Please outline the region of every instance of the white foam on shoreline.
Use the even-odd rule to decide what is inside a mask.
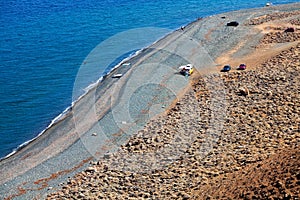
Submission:
[[[72,109],[76,103],[86,96],[92,89],[96,88],[98,84],[102,82],[105,78],[105,77],[109,75],[115,70],[120,67],[124,64],[128,64],[127,62],[131,59],[141,54],[144,50],[149,48],[163,39],[169,35],[176,31],[176,30],[171,31],[171,32],[166,34],[148,46],[136,51],[127,57],[122,60],[116,65],[107,73],[102,76],[96,81],[92,83],[85,88],[83,90],[83,94],[79,96],[76,100],[72,102],[70,106],[69,106],[61,113],[52,120],[51,120],[50,124],[35,137],[21,144],[10,153],[4,157],[0,158],[0,161],[8,158],[12,156],[25,147],[30,143],[34,141],[44,134],[47,130],[51,128],[56,124],[63,120]]]

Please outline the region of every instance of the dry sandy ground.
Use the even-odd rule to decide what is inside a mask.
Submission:
[[[221,64],[229,63],[235,66],[242,62],[248,65],[247,71],[238,71],[234,69],[228,73],[219,73],[219,66],[205,74],[196,73],[189,89],[166,113],[148,122],[143,129],[129,139],[122,149],[114,154],[106,155],[104,159],[92,163],[90,167],[69,180],[60,191],[48,195],[48,199],[227,199],[300,199],[300,152],[299,148],[300,140],[300,69],[299,12],[290,12],[266,15],[249,21],[249,25],[263,31],[264,35],[253,53],[238,58],[234,56],[246,44],[242,42],[230,51],[218,58],[217,62]],[[297,27],[295,33],[283,33],[287,26],[283,26],[284,21],[290,21],[288,25]]]

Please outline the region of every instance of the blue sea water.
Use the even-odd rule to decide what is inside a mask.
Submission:
[[[72,102],[72,92],[77,73],[84,59],[99,43],[120,32],[135,28],[150,27],[166,28],[173,30],[198,18],[228,11],[265,6],[266,1],[261,0],[253,1],[231,0],[183,0],[179,1],[167,0],[61,0],[0,0],[0,138],[0,158],[6,156],[23,143],[35,137],[49,125],[53,119],[63,112]],[[296,0],[278,0],[272,1],[273,5],[286,3],[299,2]],[[154,36],[145,42],[145,46],[158,39]],[[100,73],[109,66],[99,66],[99,78],[104,74]]]

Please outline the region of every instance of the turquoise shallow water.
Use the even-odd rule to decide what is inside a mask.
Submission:
[[[57,0],[0,0],[0,119],[0,157],[4,157],[25,142],[35,137],[49,125],[53,119],[65,110],[72,102],[72,94],[74,82],[79,68],[86,57],[99,43],[120,32],[135,28],[150,27],[165,28],[173,30],[198,18],[229,11],[263,6],[267,2],[260,0],[252,2],[237,0],[236,1],[206,0],[202,1],[190,0],[173,1],[169,0],[117,0],[105,0],[101,1],[91,0],[79,0],[75,1]],[[106,72],[115,65],[111,64],[107,66],[100,66],[97,74],[93,77],[87,77],[86,86],[102,76],[104,71]],[[144,46],[158,39],[158,35],[149,35],[144,42]],[[288,1],[272,1],[273,5],[286,3],[297,2],[292,0]]]

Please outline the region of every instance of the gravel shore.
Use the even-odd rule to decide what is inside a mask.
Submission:
[[[214,128],[210,122],[212,112],[210,108],[210,96],[207,87],[208,80],[213,80],[217,75],[204,76],[204,80],[196,80],[192,87],[184,96],[166,115],[150,121],[143,130],[129,140],[127,144],[122,146],[122,150],[101,160],[68,181],[60,192],[48,196],[48,199],[58,198],[105,199],[147,198],[152,199],[183,199],[232,198],[259,199],[270,198],[299,197],[299,172],[300,160],[299,155],[300,133],[299,128],[300,88],[300,71],[299,64],[300,42],[297,46],[285,51],[259,66],[257,70],[252,70],[219,75],[224,82],[227,104],[222,105],[226,111],[225,122],[221,134],[215,137],[208,135],[208,129]],[[287,157],[291,155],[289,161],[295,163],[278,169],[278,174],[267,168],[271,173],[259,170],[259,166],[274,162],[272,158],[277,154]],[[266,179],[260,179],[252,175],[252,179],[256,179],[255,188],[251,188],[252,181],[246,181],[249,177],[245,177],[241,180],[237,180],[241,175],[254,173],[257,168],[257,176],[262,176]],[[240,92],[241,88],[248,89],[250,94],[243,96]],[[253,163],[256,165],[253,173],[250,168]],[[234,181],[246,182],[243,187],[239,186],[239,182]],[[207,140],[214,139],[209,146]],[[209,152],[203,151],[203,148],[209,148]],[[285,164],[284,160],[278,159],[280,163]],[[235,179],[227,178],[234,174]],[[280,187],[276,185],[276,181],[281,183]],[[290,173],[283,173],[287,169]],[[260,189],[261,186],[269,189]],[[274,163],[269,165],[275,167]]]
[[[243,71],[236,71],[225,74],[216,73],[203,75],[194,79],[191,88],[171,108],[167,113],[152,120],[145,125],[144,129],[135,134],[118,152],[108,155],[104,159],[94,163],[88,168],[68,181],[59,192],[49,195],[48,199],[56,198],[61,199],[102,199],[213,199],[217,198],[248,199],[284,198],[295,199],[299,198],[300,136],[299,124],[300,104],[300,42],[292,47],[274,55],[255,69]],[[298,41],[299,32],[291,33],[285,33],[281,30],[275,34],[265,34],[260,41],[260,49],[262,44],[273,44]],[[299,12],[286,15],[280,14],[272,15],[272,19],[280,19],[284,16],[298,18],[300,13]],[[215,84],[221,80],[223,85]],[[283,34],[286,39],[279,38]],[[222,121],[222,126],[217,122]],[[262,20],[259,24],[266,22]]]
[[[299,15],[300,4],[287,5],[227,13],[198,20],[186,26],[184,30],[177,30],[149,48],[130,61],[132,65],[130,69],[118,69],[115,73],[125,73],[119,81],[110,79],[93,90],[75,106],[73,112],[42,137],[11,158],[0,162],[0,171],[2,175],[0,194],[4,199],[184,199],[231,198],[235,199],[299,197],[299,153],[300,135],[299,124],[300,102]],[[265,166],[277,159],[280,164],[288,155],[291,165],[279,165],[291,173],[282,173],[284,169],[276,169],[281,173],[268,173],[278,179],[265,178],[263,183],[255,179],[255,186],[251,187],[250,174],[261,166]],[[196,72],[189,78],[177,74],[177,67],[190,61],[195,65]],[[248,68],[244,71],[239,71],[234,68],[241,61],[247,61]],[[228,73],[219,73],[225,63],[232,64],[233,70]],[[239,27],[227,27],[226,23],[235,20],[240,22]],[[289,34],[283,31],[291,25],[295,27],[295,32]],[[260,170],[260,176],[267,176],[266,171]],[[263,184],[267,189],[258,189]],[[245,187],[239,188],[241,182]]]

